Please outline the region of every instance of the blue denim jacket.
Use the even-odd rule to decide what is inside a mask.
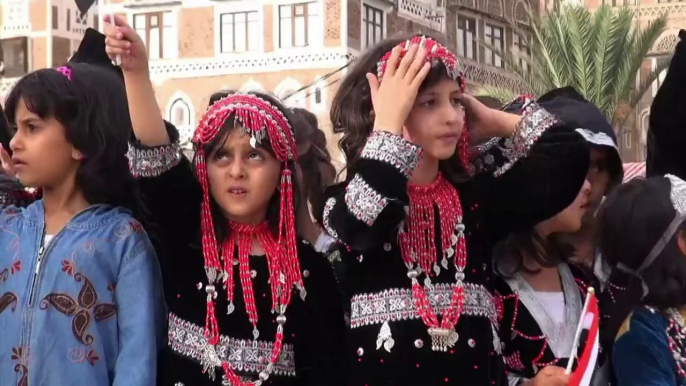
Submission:
[[[101,385],[150,386],[156,384],[156,365],[158,350],[162,345],[165,317],[165,311],[160,269],[150,241],[139,223],[124,209],[101,205],[92,206],[73,217],[61,231],[43,248],[44,216],[43,201],[37,201],[25,209],[10,207],[0,211],[0,386],[56,386]]]

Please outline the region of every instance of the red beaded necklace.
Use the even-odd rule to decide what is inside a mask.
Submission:
[[[216,367],[221,367],[224,371],[225,384],[232,386],[259,386],[269,378],[280,355],[283,342],[283,326],[286,321],[285,311],[291,300],[293,286],[299,290],[302,298],[305,294],[297,254],[292,179],[289,163],[297,159],[297,149],[291,125],[281,111],[266,100],[255,95],[235,93],[231,94],[212,105],[203,117],[194,134],[193,141],[196,152],[195,161],[195,172],[203,192],[203,201],[201,205],[201,222],[203,253],[208,283],[205,287],[207,294],[207,308],[205,332],[206,341],[201,360],[204,370],[214,377]],[[240,129],[251,136],[250,142],[253,147],[264,138],[268,139],[277,159],[282,162],[279,217],[277,238],[271,234],[266,223],[255,226],[231,223],[229,236],[223,246],[220,258],[210,207],[210,195],[204,146],[214,139],[224,124],[232,116],[241,124]],[[217,295],[214,284],[222,282],[227,292],[229,314],[234,310],[233,299],[234,295],[233,268],[237,246],[238,254],[239,276],[243,290],[247,313],[253,328],[253,336],[256,340],[260,334],[257,328],[258,317],[249,265],[249,253],[256,238],[267,254],[272,300],[272,309],[277,315],[277,330],[269,363],[255,382],[243,382],[228,362],[220,358],[217,349],[220,338],[215,306]]]
[[[463,214],[459,195],[456,189],[440,174],[431,185],[425,186],[409,185],[408,190],[410,208],[404,226],[399,235],[399,242],[403,259],[408,269],[408,276],[412,281],[412,291],[413,301],[417,312],[426,326],[432,339],[432,350],[437,351],[447,351],[448,347],[453,347],[458,338],[455,328],[461,314],[464,301],[464,272],[467,260],[466,243],[464,235]],[[435,243],[435,209],[438,210],[441,232],[440,238],[442,251],[441,265],[444,269],[448,269],[448,259],[453,259],[456,270],[456,284],[451,296],[451,303],[440,323],[435,310],[431,306],[425,288],[418,282],[418,276],[422,273],[426,274],[425,285],[430,288],[430,277],[440,273],[440,268],[437,262],[437,253]]]

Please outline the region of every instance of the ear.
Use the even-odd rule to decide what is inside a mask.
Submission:
[[[686,231],[682,230],[679,230],[677,236],[677,244],[679,249],[682,254],[682,255],[686,256]]]
[[[403,129],[402,134],[403,138],[408,141],[414,143],[414,142],[408,128],[404,125],[403,124]]]
[[[84,157],[82,153],[75,148],[72,148],[71,154],[72,158],[76,161],[80,161],[84,159]]]

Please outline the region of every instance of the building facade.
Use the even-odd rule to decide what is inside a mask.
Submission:
[[[590,9],[594,9],[603,4],[619,7],[626,6],[634,10],[636,17],[635,22],[637,27],[645,28],[661,14],[667,14],[667,27],[661,37],[657,39],[648,57],[643,63],[637,84],[645,82],[652,70],[656,69],[660,63],[670,60],[678,41],[678,32],[686,23],[686,0],[585,0],[584,5]],[[666,74],[666,69],[651,85],[650,89],[643,97],[634,111],[629,112],[630,118],[626,125],[621,132],[618,138],[624,162],[640,162],[645,160],[646,154],[646,137],[649,126],[650,106]]]
[[[96,12],[90,12],[84,15],[79,12],[73,0],[0,0],[0,59],[3,74],[0,78],[0,100],[4,100],[4,96],[18,78],[35,69],[58,66],[66,62],[78,47],[85,30],[89,27],[98,28],[99,22]]]
[[[206,108],[211,94],[222,89],[244,91],[255,90],[273,93],[291,106],[307,108],[319,116],[321,125],[329,139],[330,149],[340,167],[343,161],[332,134],[328,114],[332,98],[350,63],[368,48],[386,37],[415,33],[427,33],[442,40],[459,55],[470,87],[482,84],[506,84],[512,88],[518,88],[498,54],[479,45],[480,39],[503,50],[513,45],[527,52],[526,42],[511,27],[511,22],[526,28],[527,9],[539,10],[540,4],[529,0],[240,0],[227,1],[205,0],[102,0],[86,15],[79,15],[73,0],[0,0],[0,27],[5,69],[0,98],[20,76],[30,71],[63,63],[76,48],[86,27],[102,27],[98,15],[117,14],[125,18],[145,41],[150,61],[150,71],[162,115],[178,126],[186,143]]]

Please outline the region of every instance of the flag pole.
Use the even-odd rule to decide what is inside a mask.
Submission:
[[[573,346],[569,358],[565,374],[569,375],[572,371],[573,364],[576,357],[576,352],[578,348],[578,342],[582,331],[586,313],[587,312],[590,298],[590,295],[594,293],[594,288],[589,286],[582,311],[573,342]]]

